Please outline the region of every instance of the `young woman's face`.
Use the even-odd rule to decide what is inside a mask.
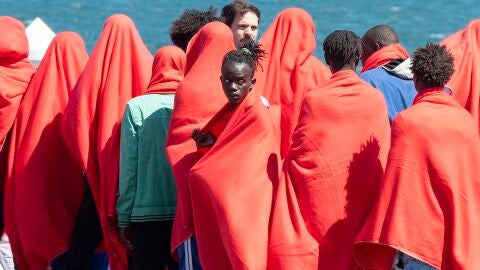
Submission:
[[[254,86],[255,80],[253,77],[253,70],[247,64],[243,63],[229,62],[224,63],[222,67],[221,74],[222,74],[220,78],[221,80],[223,90],[231,106],[234,107],[241,103],[242,100],[244,99]]]

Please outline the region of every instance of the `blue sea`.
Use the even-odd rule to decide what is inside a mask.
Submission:
[[[260,0],[249,1],[261,9],[262,15],[260,26],[260,33],[269,26],[278,12],[288,7],[299,7],[308,11],[315,21],[317,46],[315,55],[323,59],[321,47],[324,38],[331,32],[338,29],[346,29],[354,31],[360,36],[371,27],[378,24],[388,24],[398,31],[402,43],[409,52],[413,52],[417,47],[422,46],[428,41],[438,42],[456,31],[465,27],[471,20],[480,17],[480,6],[477,0],[405,0],[401,1],[379,0],[364,1],[360,0],[343,1],[339,0],[274,0],[270,1]],[[105,20],[111,15],[118,13],[122,13],[131,17],[135,23],[144,41],[152,54],[161,46],[170,44],[168,32],[171,23],[187,8],[206,9],[210,6],[217,8],[217,14],[228,0],[121,0],[0,0],[0,15],[8,15],[21,20],[27,25],[38,16],[49,25],[54,32],[73,31],[78,33],[84,38],[88,50],[91,51],[103,26]]]

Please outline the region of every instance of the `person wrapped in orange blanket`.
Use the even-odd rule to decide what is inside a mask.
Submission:
[[[444,46],[428,43],[425,47],[419,48],[414,53],[412,64],[415,86],[418,92],[412,107],[401,112],[395,119],[392,126],[392,141],[385,174],[378,201],[356,241],[354,256],[363,269],[391,269],[396,249],[402,253],[401,262],[406,269],[413,266],[423,269],[477,269],[480,265],[478,250],[480,235],[480,203],[478,199],[480,195],[480,143],[477,124],[472,117],[454,98],[444,91],[444,86],[453,74],[453,57]]]
[[[216,112],[228,101],[222,93],[221,83],[218,79],[221,74],[221,62],[224,55],[235,48],[231,30],[223,22],[210,22],[200,29],[191,40],[187,49],[187,56],[184,79],[178,85],[174,101],[174,106],[169,126],[166,147],[166,153],[174,174],[177,190],[177,205],[172,233],[172,253],[182,261],[182,254],[178,252],[181,245],[191,237],[194,233],[193,215],[188,180],[188,174],[191,168],[198,160],[195,143],[191,138],[192,131],[197,127],[201,127],[207,123]]]
[[[312,250],[313,246],[308,238],[304,235],[305,246],[297,242],[297,247],[310,261],[312,265],[301,265],[303,269],[351,269],[354,264],[351,254],[355,237],[364,224],[376,199],[382,178],[390,142],[390,128],[385,100],[380,92],[359,78],[355,71],[359,61],[361,52],[361,42],[359,37],[351,31],[337,30],[328,35],[323,44],[325,58],[333,74],[331,79],[308,92],[302,105],[298,124],[293,135],[293,142],[283,163],[283,174],[286,179],[286,186],[293,184],[300,210],[308,230],[318,243],[318,267],[312,256],[316,255]],[[297,232],[284,232],[284,239]],[[298,226],[302,220],[292,213]],[[284,241],[279,233],[277,243]],[[294,264],[286,261],[281,264],[287,266]],[[277,224],[274,219],[271,226],[273,230]],[[273,238],[270,245],[274,247]],[[309,245],[311,252],[307,253]]]
[[[17,114],[20,104],[31,78],[35,71],[35,67],[27,57],[29,52],[28,41],[23,23],[16,19],[8,16],[0,16],[0,27],[2,34],[0,41],[0,138],[0,201],[3,201],[3,196],[5,181],[7,174],[7,164],[9,148],[8,136]],[[0,235],[3,234],[4,225],[3,218],[4,207],[0,205]]]
[[[454,62],[455,70],[451,78],[447,84],[453,93],[453,97],[472,114],[478,126],[480,126],[480,19],[476,19],[471,22],[463,29],[451,35],[441,42],[442,45],[446,45],[451,51],[454,57]]]
[[[130,99],[143,93],[147,88],[151,75],[153,57],[144,44],[132,20],[127,16],[120,14],[109,16],[106,22],[67,107],[62,122],[62,134],[67,145],[85,171],[86,177],[97,209],[100,216],[104,241],[109,257],[110,266],[112,270],[127,269],[127,257],[125,248],[121,243],[117,232],[116,211],[119,171],[120,133],[120,124],[126,104]]]
[[[64,143],[60,129],[60,122],[69,98],[88,59],[84,41],[78,34],[71,32],[63,32],[55,35],[29,86],[19,109],[15,123],[12,129],[8,168],[8,175],[5,193],[5,207],[6,225],[16,263],[22,269],[46,269],[50,261],[67,249],[74,222],[83,194],[82,169]]]
[[[296,125],[303,99],[307,91],[329,79],[331,75],[329,69],[312,54],[316,47],[314,23],[310,15],[305,10],[298,8],[288,8],[279,13],[269,27],[262,36],[259,42],[265,50],[268,57],[264,58],[260,63],[262,68],[258,71],[256,88],[260,94],[266,98],[270,104],[270,108],[277,131],[277,136],[280,141],[281,155],[285,156],[292,141],[291,137]]]
[[[195,226],[195,235],[198,241],[200,261],[203,269],[267,269],[267,254],[269,219],[272,199],[272,187],[278,176],[278,163],[279,157],[272,119],[268,109],[260,97],[253,90],[255,82],[254,74],[259,58],[263,57],[263,50],[251,40],[237,50],[227,53],[222,61],[221,76],[222,88],[229,102],[200,130],[195,130],[192,135],[200,152],[201,158],[190,171],[189,179]]]
[[[2,37],[0,40],[0,104],[2,104],[0,108],[0,150],[2,148],[8,133],[13,124],[24,93],[31,78],[36,69],[28,58],[29,47],[23,23],[14,18],[6,16],[0,16],[0,27],[2,30]]]

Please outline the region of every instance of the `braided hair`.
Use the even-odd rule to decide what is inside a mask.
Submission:
[[[355,62],[357,64],[362,50],[361,43],[361,39],[354,32],[346,30],[336,30],[327,36],[323,43],[323,47],[325,59],[329,65],[328,61],[333,61],[333,65],[337,70],[343,67],[348,64]]]
[[[253,74],[256,69],[256,67],[260,65],[259,61],[265,57],[266,53],[261,47],[261,45],[252,40],[251,40],[242,45],[240,49],[229,51],[224,57],[222,63],[222,67],[226,62],[244,63],[248,65],[252,70]]]
[[[445,45],[440,45],[428,42],[425,47],[418,48],[414,53],[411,65],[411,69],[414,75],[420,80],[432,87],[443,87],[450,79],[454,71],[454,58]]]

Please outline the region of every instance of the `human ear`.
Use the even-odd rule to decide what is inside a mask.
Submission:
[[[249,92],[252,90],[256,82],[256,79],[254,78],[252,78],[251,83],[249,88]]]

